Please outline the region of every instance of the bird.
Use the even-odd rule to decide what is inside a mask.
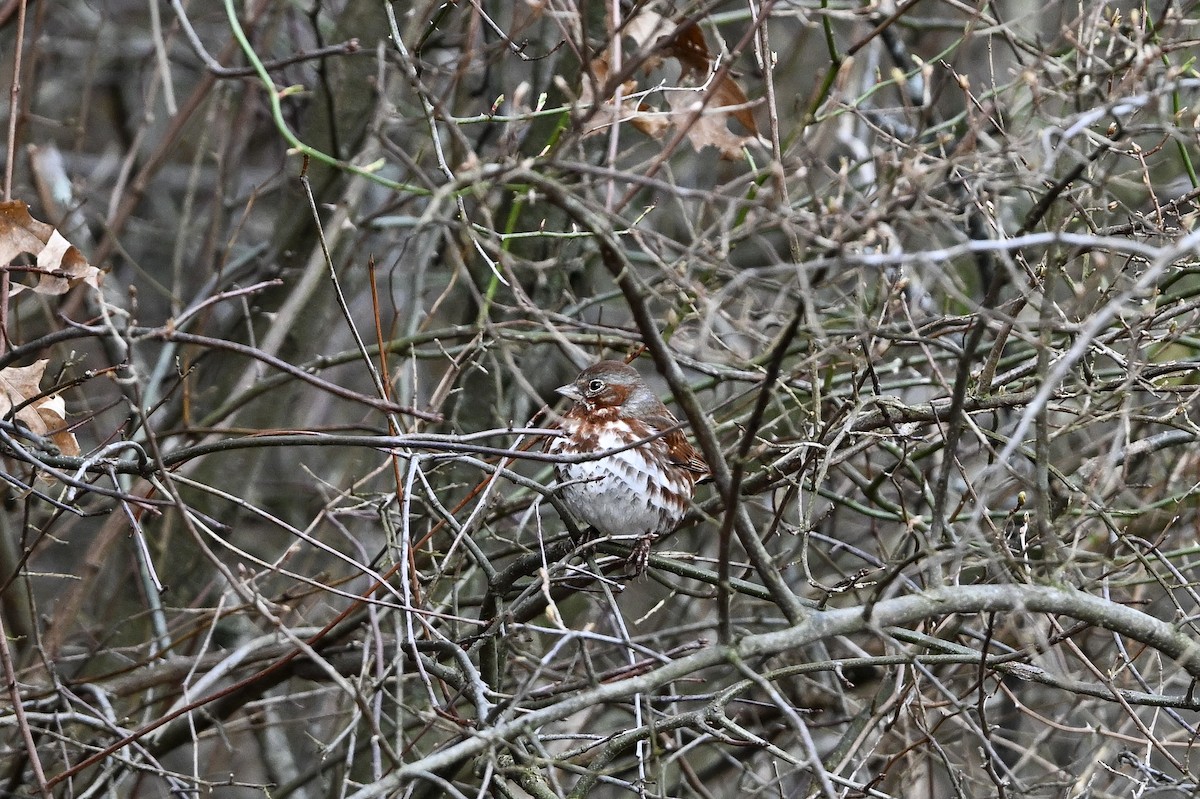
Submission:
[[[635,536],[635,542],[627,564],[632,574],[642,574],[647,564],[651,543],[678,528],[688,509],[695,485],[709,470],[700,453],[689,443],[679,423],[632,366],[619,361],[603,360],[583,370],[574,381],[556,390],[574,402],[559,421],[560,435],[548,441],[546,452],[559,456],[598,455],[593,459],[555,463],[559,495],[571,514],[606,537]],[[618,452],[601,453],[625,447]]]

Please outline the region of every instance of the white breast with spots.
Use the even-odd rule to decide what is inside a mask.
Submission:
[[[660,470],[651,467],[643,445],[594,460],[557,465],[556,470],[561,486],[561,496],[572,514],[605,535],[661,535],[673,530],[683,518],[692,489],[691,480],[665,477]],[[598,426],[595,451],[618,448],[635,440],[628,428],[618,433]],[[557,454],[571,453],[567,438],[559,438],[550,449]],[[574,420],[568,420],[563,429],[569,434],[573,432]],[[678,473],[678,469],[670,469],[667,474]]]

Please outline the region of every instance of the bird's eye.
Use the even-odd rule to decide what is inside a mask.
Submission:
[[[589,382],[588,387],[588,391],[591,393],[596,393],[600,391],[604,388],[604,382],[598,379],[594,379]]]

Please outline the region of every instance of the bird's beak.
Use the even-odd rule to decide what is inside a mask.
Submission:
[[[582,396],[578,389],[572,384],[567,384],[556,389],[557,393],[576,401],[582,400]]]

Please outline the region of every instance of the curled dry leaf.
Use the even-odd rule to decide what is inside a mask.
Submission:
[[[621,35],[632,40],[641,51],[640,72],[643,78],[672,60],[678,64],[678,85],[662,87],[666,109],[655,108],[646,102],[648,90],[658,87],[642,86],[635,78],[622,82],[618,121],[630,121],[639,131],[660,140],[672,127],[685,125],[688,139],[697,152],[707,146],[715,147],[723,159],[740,159],[743,146],[763,144],[744,90],[727,74],[718,76],[716,62],[711,55],[703,32],[693,20],[676,23],[644,7],[621,28]],[[611,73],[610,58],[606,52],[591,61],[592,78],[585,77],[580,94],[580,106],[589,107],[597,101],[591,84],[605,88]],[[737,135],[728,126],[732,116],[750,135]],[[606,107],[616,107],[615,91],[603,100]],[[586,135],[597,133],[606,128],[605,124],[587,131]]]
[[[65,402],[60,395],[42,395],[40,383],[48,361],[44,359],[24,367],[8,367],[0,370],[0,418],[11,419],[14,408],[19,408],[14,417],[33,433],[41,437],[50,439],[64,455],[77,456],[82,453],[75,437],[67,428]]]
[[[20,268],[20,271],[33,273],[39,278],[35,285],[21,284],[16,278],[11,282],[10,294],[15,295],[26,289],[42,294],[53,295],[65,294],[71,287],[83,283],[97,289],[101,271],[89,264],[77,247],[70,244],[53,226],[33,219],[26,204],[20,201],[0,202],[0,264],[9,265],[21,254],[26,253],[36,257],[36,267]],[[11,272],[17,272],[17,268],[9,267]]]
[[[622,83],[621,92],[620,111],[616,111],[616,91],[604,103],[605,108],[614,109],[611,113],[616,122],[629,121],[640,131],[654,138],[661,138],[670,128],[670,123],[666,116],[647,104],[641,101],[636,81],[630,80]],[[590,65],[595,84],[601,87],[606,85],[611,72],[607,56],[602,55],[593,60]],[[580,107],[589,108],[595,101],[591,80],[585,78],[580,94]],[[585,136],[602,132],[610,123],[604,123],[586,131]]]

